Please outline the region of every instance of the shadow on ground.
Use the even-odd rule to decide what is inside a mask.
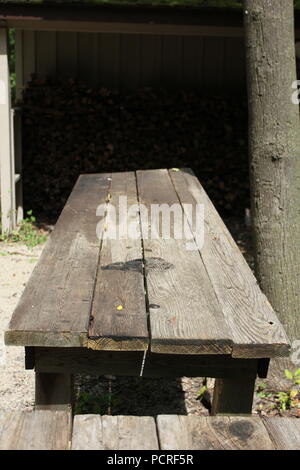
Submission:
[[[90,376],[76,376],[75,382],[76,390],[76,403],[75,414],[90,413],[120,415],[145,415],[154,416],[160,414],[174,414],[185,415],[189,414],[208,415],[208,411],[202,403],[196,398],[202,385],[202,378],[162,379],[154,379],[123,377],[114,377],[106,376],[102,377]]]

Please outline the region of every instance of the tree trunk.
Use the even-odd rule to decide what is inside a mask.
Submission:
[[[299,106],[292,103],[292,95],[294,91],[292,85],[296,78],[293,0],[244,0],[244,13],[249,109],[249,140],[252,214],[256,260],[256,274],[261,287],[277,313],[291,341],[300,339],[300,155]]]

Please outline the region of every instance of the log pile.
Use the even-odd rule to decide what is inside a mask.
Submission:
[[[79,174],[91,172],[121,171],[138,169],[170,167],[192,167],[222,215],[242,215],[249,202],[247,143],[247,106],[244,98],[212,96],[205,96],[190,92],[169,92],[161,90],[143,89],[130,96],[124,96],[106,89],[92,89],[73,80],[62,82],[43,81],[34,78],[26,90],[21,104],[23,111],[23,170],[25,207],[39,217],[46,216],[55,219],[61,210]]]

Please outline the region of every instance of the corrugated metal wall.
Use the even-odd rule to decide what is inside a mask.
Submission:
[[[140,87],[147,86],[180,87],[196,89],[222,89],[239,90],[245,86],[245,68],[243,38],[191,36],[128,34],[51,32],[17,31],[16,43],[17,59],[17,89],[18,97],[34,72],[41,77],[48,76],[66,78],[78,78],[93,86],[99,85],[128,92]]]

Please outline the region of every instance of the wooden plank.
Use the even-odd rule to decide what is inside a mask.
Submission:
[[[31,80],[32,74],[36,73],[36,31],[23,31],[23,68],[24,72],[23,79],[23,87],[25,88]]]
[[[57,32],[57,75],[61,79],[67,79],[77,77],[78,73],[78,34],[75,32]]]
[[[205,355],[159,354],[148,351],[145,358],[143,373],[143,377],[181,377],[185,376],[190,377],[234,378],[243,375],[247,371],[248,376],[255,376],[257,369],[257,360],[234,359],[229,355]]]
[[[167,239],[151,239],[150,234],[148,239],[143,240],[145,264],[147,276],[146,281],[149,304],[151,331],[151,351],[159,353],[204,354],[225,354],[231,352],[231,339],[222,313],[204,266],[198,252],[187,250],[186,245],[187,240],[174,238],[171,231],[171,237]],[[139,202],[144,205],[150,214],[151,204],[159,204],[164,203],[170,206],[179,202],[168,174],[167,170],[137,171]],[[143,234],[148,233],[148,221],[141,217],[141,222]],[[182,210],[180,204],[176,207],[182,217]]]
[[[188,169],[176,172],[170,170],[170,175],[180,199],[183,204],[203,204],[205,215],[205,235],[204,244],[201,250],[201,256],[222,310],[234,342],[232,353],[233,357],[261,358],[266,357],[284,356],[289,354],[289,342],[284,330],[266,297],[261,291],[256,280],[247,263],[206,193],[196,177]]]
[[[130,173],[113,173],[110,192],[110,203],[116,210],[116,222],[108,218],[107,225],[109,230],[113,228],[117,229],[116,239],[107,238],[103,240],[100,255],[100,260],[92,308],[92,321],[90,325],[88,346],[94,349],[137,350],[146,350],[148,346],[148,338],[147,317],[145,299],[142,252],[141,234],[135,239],[129,239],[126,233],[122,235],[119,231],[123,227],[121,218],[123,214],[119,209],[120,196],[126,196],[128,207],[134,204],[138,207],[135,173]],[[139,214],[137,213],[130,219],[131,223],[136,224],[139,231]]]
[[[206,89],[210,89],[214,91],[217,89],[223,89],[224,71],[224,37],[206,37],[204,40],[203,72],[203,86]]]
[[[300,420],[294,418],[276,417],[272,418],[264,417],[263,422],[276,449],[281,450],[300,450]]]
[[[36,72],[39,78],[45,78],[50,77],[54,78],[56,75],[56,53],[57,49],[56,38],[56,32],[36,32]]]
[[[99,61],[99,84],[110,89],[118,89],[120,85],[120,34],[111,34],[101,34],[100,38]]]
[[[99,33],[120,34],[125,33],[134,34],[175,35],[221,37],[243,37],[244,32],[243,27],[233,26],[223,26],[188,24],[155,24],[139,22],[127,22],[80,21],[70,21],[56,20],[54,21],[43,19],[43,21],[31,19],[10,18],[6,19],[7,27],[25,30],[46,31],[76,32],[92,32]]]
[[[175,27],[179,25],[216,25],[230,27],[242,27],[242,12],[233,10],[229,11],[219,11],[217,16],[214,11],[209,11],[201,10],[201,15],[198,8],[193,8],[192,5],[187,8],[176,8],[158,5],[154,6],[150,10],[148,5],[140,5],[135,8],[126,8],[122,5],[110,8],[102,8],[97,5],[87,7],[83,3],[74,9],[72,5],[61,5],[58,12],[55,4],[48,3],[40,5],[34,4],[28,5],[24,4],[14,5],[15,2],[8,2],[5,6],[2,5],[0,9],[0,19],[19,19],[25,22],[28,20],[40,22],[41,18],[54,22],[58,20],[71,22],[75,21],[107,23],[111,22],[115,23],[116,27],[123,24],[131,24],[155,26],[156,25],[167,25]],[[296,19],[296,25],[299,25],[298,21],[297,14]]]
[[[274,448],[260,418],[218,417],[209,417],[162,415],[157,416],[157,423],[159,440],[162,450],[259,450],[263,449],[268,450],[273,450]]]
[[[119,416],[78,415],[75,415],[74,420],[72,443],[72,450],[159,450],[155,422],[153,417]]]
[[[161,65],[162,43],[162,37],[153,35],[141,35],[141,45],[142,49],[141,56],[141,87],[151,87],[158,88],[160,84],[161,74]]]
[[[249,377],[255,376],[259,360],[234,359],[229,355],[207,355],[158,354],[147,351],[146,355],[141,351],[96,351],[85,348],[39,348],[30,348],[35,350],[34,361],[27,362],[29,368],[35,367],[36,372],[42,372],[62,374],[69,373],[73,374],[139,376],[156,378],[165,377],[180,377],[184,376],[193,377],[235,378],[244,375],[246,370]]]
[[[12,317],[8,330],[5,334],[5,343],[30,346],[82,346],[87,340],[87,335],[90,312],[98,261],[100,243],[96,235],[96,226],[99,220],[96,215],[96,208],[106,200],[110,184],[110,175],[87,175],[79,178],[50,238],[47,243]]]
[[[69,449],[71,428],[71,413],[63,411],[36,411],[32,412],[28,411],[0,411],[0,450],[65,450]]]
[[[246,76],[245,53],[245,49],[244,42],[242,38],[224,38],[224,74],[223,78],[226,89],[240,93],[243,88],[246,89]]]
[[[140,376],[141,372],[144,353],[141,351],[102,351],[83,348],[40,348],[35,348],[35,368],[36,372],[42,372],[54,374],[65,374],[102,375],[131,376]]]
[[[120,35],[120,87],[121,91],[131,92],[139,88],[141,81],[141,35],[125,34]]]
[[[98,49],[99,35],[95,33],[80,33],[78,36],[78,75],[79,79],[85,83],[90,86],[98,86]]]
[[[193,89],[197,89],[201,90],[202,86],[202,81],[204,65],[204,39],[200,37],[187,37],[189,36],[183,38],[183,80],[185,87]]]
[[[161,77],[162,85],[168,88],[175,88],[182,83],[183,57],[183,38],[180,36],[162,36],[162,66]]]

